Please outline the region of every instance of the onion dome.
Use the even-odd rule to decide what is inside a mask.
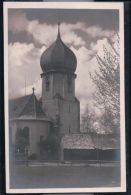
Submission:
[[[76,69],[77,61],[75,54],[65,45],[61,39],[59,28],[59,23],[58,25],[58,33],[56,41],[48,48],[45,50],[41,56],[40,63],[41,67],[43,72],[56,71],[65,71],[70,73],[74,73]]]

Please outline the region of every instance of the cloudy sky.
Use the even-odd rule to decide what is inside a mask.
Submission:
[[[73,51],[76,55],[77,59],[77,68],[76,72],[77,76],[76,83],[76,95],[81,103],[81,112],[83,112],[86,104],[90,104],[92,97],[92,93],[95,88],[90,78],[89,73],[95,71],[98,66],[95,56],[98,54],[101,56],[103,55],[103,44],[108,44],[108,38],[111,38],[113,40],[114,33],[119,30],[119,14],[118,10],[64,10],[27,9],[9,9],[8,19],[9,39],[9,97],[13,98],[25,95],[25,79],[26,81],[26,94],[32,93],[32,87],[34,86],[36,89],[36,93],[40,98],[41,94],[41,80],[40,75],[42,71],[40,67],[40,57],[42,53],[48,47],[55,41],[57,34],[57,24],[59,20],[61,22],[60,29],[62,39],[68,47],[69,46]]]

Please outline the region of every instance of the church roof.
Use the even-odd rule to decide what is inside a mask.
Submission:
[[[19,98],[9,100],[9,115],[10,119],[19,118],[25,117],[25,118],[29,117],[27,118],[41,118],[46,117],[44,112],[42,110],[42,106],[40,101],[38,101],[34,93],[33,94],[24,96]]]
[[[75,54],[64,44],[62,40],[60,35],[59,28],[58,29],[58,33],[56,41],[48,48],[47,48],[41,56],[40,63],[41,67],[43,71],[43,72],[52,71],[65,71],[70,73],[74,73],[76,69],[77,61]]]
[[[62,139],[62,144],[63,148],[68,149],[100,149],[104,150],[111,149],[120,149],[119,140],[114,138],[115,137],[104,134],[106,135],[99,135],[101,134],[94,136],[94,135],[92,136],[88,134],[80,133],[82,134],[72,134],[64,135]]]
[[[90,136],[89,135],[81,134],[69,134],[65,135],[62,139],[62,144],[63,148],[68,149],[94,149],[94,145],[92,140]]]

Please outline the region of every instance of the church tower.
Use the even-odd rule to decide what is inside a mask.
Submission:
[[[75,72],[77,64],[77,60],[75,55],[74,54],[63,42],[61,38],[59,27],[59,24],[58,26],[58,34],[56,40],[50,47],[45,50],[41,57],[40,62],[41,67],[43,73],[41,74],[42,80],[42,106],[43,110],[52,120],[55,123],[59,122],[59,133],[63,135],[65,134],[74,133],[79,133],[80,129],[80,104],[78,100],[75,96],[75,82],[76,76]]]

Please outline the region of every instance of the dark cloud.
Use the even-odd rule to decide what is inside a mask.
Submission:
[[[118,10],[96,10],[80,9],[82,10],[76,9],[69,9],[71,10],[63,9],[52,9],[54,10],[46,9],[33,9],[35,10],[29,9],[27,10],[23,9],[23,11],[27,14],[27,18],[31,20],[38,19],[41,23],[45,22],[50,24],[54,24],[58,23],[59,19],[62,22],[70,23],[83,22],[87,25],[89,26],[93,25],[97,25],[99,24],[103,29],[118,30],[119,26],[118,20],[119,14]]]
[[[40,24],[44,23],[53,25],[58,23],[59,20],[62,23],[76,24],[76,23],[80,22],[84,23],[86,28],[90,26],[95,26],[99,25],[103,30],[109,30],[118,31],[119,29],[119,11],[117,10],[91,10],[85,9],[87,10],[73,9],[68,10],[66,9],[9,9],[9,29],[11,29],[10,24],[10,19],[11,17],[16,15],[16,19],[18,16],[18,12],[23,13],[25,23],[28,21],[38,20]],[[9,42],[15,42],[17,41],[31,43],[33,41],[36,46],[42,46],[37,43],[34,42],[32,36],[25,32],[20,32],[17,34],[10,31],[9,32]],[[86,33],[83,32],[79,30],[78,29],[77,34],[84,38],[87,42],[87,48],[91,41],[89,36],[87,37]],[[98,40],[94,36],[94,41]],[[22,25],[19,25],[19,28],[22,28]],[[24,22],[23,25],[24,27]],[[27,21],[26,20],[27,17]]]

